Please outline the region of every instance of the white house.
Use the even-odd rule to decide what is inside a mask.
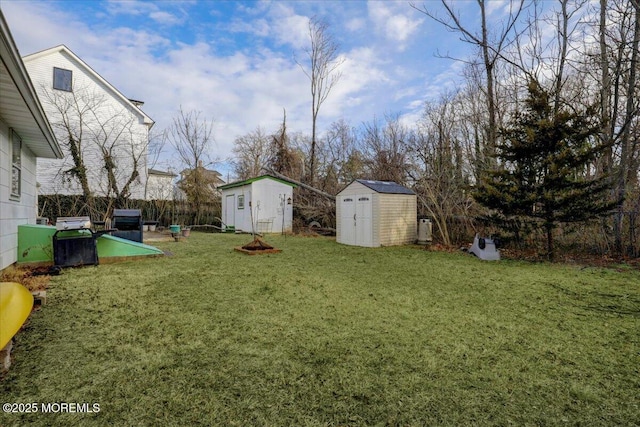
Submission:
[[[390,246],[406,244],[415,242],[417,238],[417,198],[414,192],[410,189],[393,182],[356,179],[336,195],[336,241],[343,244],[368,247]]]
[[[36,224],[37,208],[36,171],[36,158],[62,158],[62,153],[32,84],[4,17],[0,9],[0,237],[0,271],[17,261],[18,233],[18,224]]]
[[[128,196],[137,199],[144,199],[147,175],[147,154],[149,131],[155,122],[139,108],[143,103],[127,98],[63,44],[49,49],[25,56],[23,60],[51,124],[63,149],[64,156],[62,160],[39,159],[37,166],[37,176],[41,194],[82,194],[82,189],[77,179],[71,177],[67,172],[75,166],[69,146],[69,130],[77,139],[82,135],[80,152],[85,162],[89,188],[92,194],[100,196],[116,196],[108,182],[104,154],[118,166],[114,170],[118,191],[122,191],[136,169],[139,175],[131,182]],[[71,124],[63,127],[63,121]]]
[[[172,172],[167,172],[154,169],[148,169],[146,185],[146,200],[172,200],[174,193],[174,180],[178,175]]]
[[[249,232],[254,231],[261,233],[280,233],[292,230],[293,205],[293,189],[297,186],[290,182],[268,175],[262,175],[253,178],[220,186],[222,206],[222,222],[225,227]]]

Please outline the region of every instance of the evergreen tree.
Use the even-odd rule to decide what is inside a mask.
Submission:
[[[508,217],[519,216],[545,229],[547,241],[547,257],[552,260],[554,256],[553,231],[560,223],[579,222],[594,218],[611,209],[616,203],[608,200],[610,192],[609,182],[605,176],[592,177],[591,165],[606,147],[596,138],[599,128],[592,110],[577,112],[568,108],[554,108],[550,95],[537,83],[533,81],[529,85],[529,96],[526,102],[526,111],[515,114],[512,122],[508,127],[501,129],[501,141],[497,147],[496,156],[500,164],[499,169],[490,171],[475,193],[476,200],[488,208],[496,210]]]

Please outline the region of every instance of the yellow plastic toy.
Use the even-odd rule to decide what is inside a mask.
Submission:
[[[0,282],[0,349],[4,348],[11,339],[19,330],[28,317],[32,309],[34,300],[33,296],[25,287],[18,283],[12,282]]]

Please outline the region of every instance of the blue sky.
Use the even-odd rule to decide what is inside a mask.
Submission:
[[[325,19],[344,59],[341,79],[320,111],[319,128],[321,132],[333,121],[344,119],[355,126],[389,114],[399,114],[410,122],[420,115],[425,100],[432,100],[453,89],[461,80],[462,63],[436,57],[436,51],[463,58],[471,53],[468,45],[404,1],[211,1],[50,1],[2,0],[1,6],[20,52],[25,55],[64,43],[127,97],[144,101],[143,110],[155,120],[157,129],[167,128],[179,108],[201,111],[203,117],[215,119],[215,143],[209,156],[224,163],[216,165],[223,172],[227,171],[224,161],[230,157],[234,139],[261,126],[268,132],[276,131],[282,119],[282,110],[287,109],[288,130],[310,134],[311,124],[309,81],[294,60],[303,57],[308,42],[307,23],[312,15]],[[459,1],[454,4],[469,25],[479,26],[476,1]],[[490,2],[491,19],[499,20],[503,15],[507,1]],[[438,1],[415,2],[437,13],[441,7]],[[174,157],[167,151],[159,168],[167,168]]]

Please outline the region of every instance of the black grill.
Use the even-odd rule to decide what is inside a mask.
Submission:
[[[112,233],[114,236],[142,243],[143,241],[143,224],[141,210],[137,209],[114,209],[112,217],[112,227],[117,230]]]
[[[72,267],[86,265],[94,265],[98,264],[98,257],[96,243],[96,236],[90,228],[91,222],[89,217],[58,217],[56,220],[56,231],[53,236],[53,251],[54,265],[62,267]]]
[[[99,261],[97,252],[96,237],[91,230],[77,230],[65,231],[59,230],[54,233],[53,240],[53,245],[54,265],[61,267],[73,267],[85,265],[97,265]]]

